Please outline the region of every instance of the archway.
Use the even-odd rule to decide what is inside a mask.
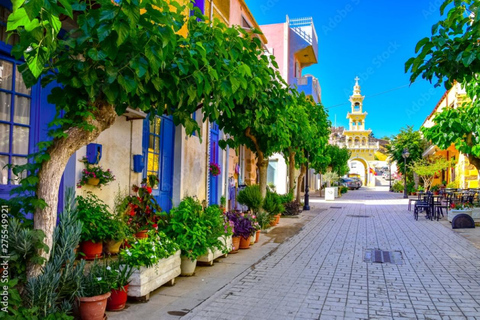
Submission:
[[[369,167],[368,163],[365,159],[357,157],[357,158],[350,159],[348,163],[350,169],[349,174],[351,176],[357,176],[362,180],[363,184],[363,186],[367,186],[369,181]]]

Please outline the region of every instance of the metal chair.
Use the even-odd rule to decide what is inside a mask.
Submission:
[[[418,222],[418,215],[419,211],[425,211],[426,213],[426,218],[430,220],[433,220],[435,215],[434,210],[433,194],[431,192],[427,192],[425,198],[424,196],[424,200],[417,201],[414,206],[414,217]]]

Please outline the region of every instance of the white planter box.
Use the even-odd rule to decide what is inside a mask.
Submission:
[[[225,255],[222,251],[217,248],[213,248],[216,250],[214,252],[210,249],[208,249],[208,253],[197,258],[197,262],[210,263],[208,264],[213,265],[213,261],[219,257]],[[226,237],[227,236],[223,236],[219,238],[227,247],[229,252],[233,249],[232,238],[232,236]]]
[[[150,292],[169,282],[172,286],[176,277],[180,275],[181,271],[180,266],[181,264],[180,251],[179,249],[176,253],[169,257],[161,260],[155,265],[147,268],[143,267],[135,270],[130,278],[130,284],[128,292],[128,297],[142,298],[142,300],[148,300]]]
[[[472,209],[472,217],[474,220],[474,222],[480,222],[480,208],[476,207]]]
[[[453,209],[448,212],[448,221],[451,222],[456,215],[461,214],[467,214],[471,216],[472,216],[472,211],[471,209],[467,210],[457,210]]]
[[[327,187],[329,188],[325,188],[325,200],[330,201],[336,200],[335,199],[335,194],[336,191],[334,187]]]

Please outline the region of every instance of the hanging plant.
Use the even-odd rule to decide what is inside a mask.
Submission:
[[[221,173],[220,167],[216,163],[212,162],[211,161],[209,168],[210,174],[215,177],[216,176],[220,175]]]
[[[77,187],[80,188],[85,185],[90,185],[94,186],[99,187],[106,185],[115,180],[115,176],[113,174],[109,169],[105,170],[100,166],[90,165],[84,157],[83,161],[86,167],[82,172],[81,178],[77,184]]]

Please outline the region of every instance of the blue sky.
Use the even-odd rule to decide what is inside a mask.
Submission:
[[[346,114],[350,109],[348,98],[352,93],[355,76],[359,76],[362,93],[366,97],[364,101],[364,110],[368,112],[366,126],[372,129],[376,137],[395,135],[403,126],[412,125],[417,130],[433,109],[445,91],[443,87],[437,88],[421,78],[409,87],[409,74],[404,73],[404,64],[414,53],[416,43],[422,38],[431,34],[431,26],[440,20],[439,8],[444,0],[405,0],[394,4],[388,1],[354,0],[321,1],[315,0],[296,1],[286,0],[245,0],[259,25],[284,22],[287,14],[290,18],[312,17],[317,31],[319,46],[319,61],[317,65],[306,68],[303,73],[311,73],[319,79],[322,90],[322,102],[329,112],[332,123],[336,120],[337,126],[347,126]]]

